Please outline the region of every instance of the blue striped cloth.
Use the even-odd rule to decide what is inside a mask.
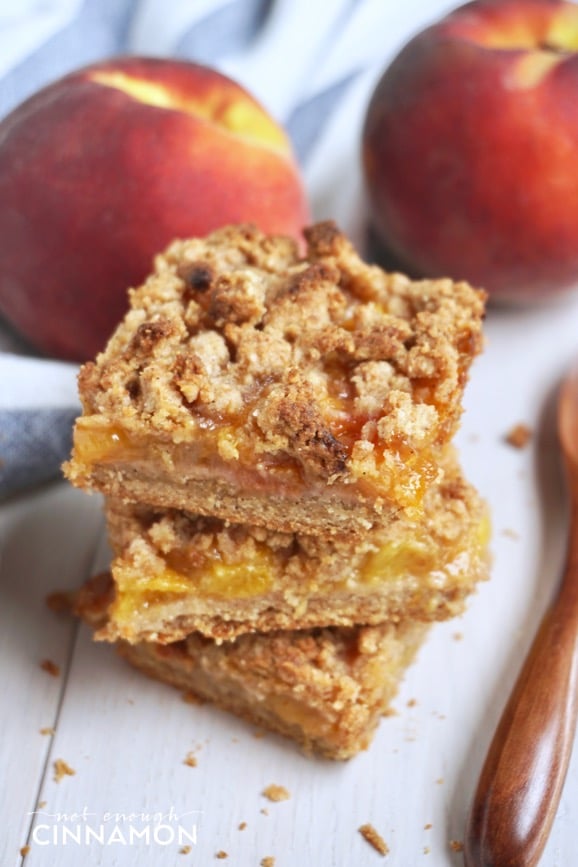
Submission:
[[[301,167],[316,219],[334,218],[362,250],[367,220],[359,158],[360,133],[367,101],[381,71],[409,37],[455,5],[443,0],[407,0],[402,4],[387,0],[17,0],[0,0],[0,118],[39,88],[78,67],[112,55],[126,53],[188,59],[214,66],[246,87],[288,131]],[[0,323],[0,497],[57,476],[70,447],[71,421],[78,411],[74,366],[28,357],[26,348]]]

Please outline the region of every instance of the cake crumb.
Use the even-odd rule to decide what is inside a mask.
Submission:
[[[51,736],[55,734],[57,730],[53,727],[49,726],[46,727],[42,727],[39,731],[40,734],[46,736]]]
[[[268,812],[267,808],[262,808],[260,811],[260,813],[266,816],[270,815],[269,814],[269,810]]]
[[[261,794],[273,802],[278,802],[289,799],[291,797],[289,791],[283,786],[272,784],[267,787]]]
[[[430,850],[431,851],[429,846],[425,846],[423,850],[423,854],[427,855],[430,854]]]
[[[19,851],[20,851],[20,856],[25,857],[29,854],[31,846],[27,844],[27,845],[22,846]]]
[[[359,831],[366,841],[378,852],[385,857],[389,852],[389,848],[384,840],[374,827],[369,822],[359,827]]]
[[[424,830],[428,830],[432,829],[433,826],[432,823],[426,823],[424,826]]]
[[[464,848],[463,842],[453,839],[448,843],[453,852],[459,853],[463,852]]]
[[[197,759],[193,752],[189,751],[182,763],[190,767],[197,767]]]
[[[501,534],[503,537],[511,539],[515,541],[519,540],[520,536],[516,531],[511,528],[506,528],[502,530]]]
[[[410,708],[417,706],[418,701],[414,698],[412,698],[407,701],[407,707]]]
[[[191,704],[198,705],[202,705],[206,702],[202,699],[192,691],[187,691],[182,694],[182,698],[184,702]]]
[[[57,591],[47,595],[45,601],[48,608],[55,613],[60,614],[67,614],[71,613],[73,602],[73,594],[61,591]]]
[[[226,859],[229,857],[227,852],[223,851],[225,850],[221,850],[216,853],[215,857],[218,859]]]
[[[261,867],[275,867],[275,858],[272,856],[265,856],[265,857],[261,859],[260,866]]]
[[[54,770],[54,781],[58,783],[62,780],[64,776],[72,776],[76,774],[76,771],[67,764],[67,762],[62,759],[56,759],[53,764]]]
[[[60,667],[53,661],[47,658],[40,661],[40,666],[42,670],[55,677],[58,677],[60,674]]]
[[[518,449],[523,449],[531,439],[532,433],[531,429],[525,423],[518,423],[509,430],[505,437],[506,442],[510,445]]]
[[[43,809],[46,805],[47,803],[44,799],[37,804],[38,809]]]
[[[464,636],[462,632],[454,632],[452,637],[454,641],[458,642],[463,640]]]
[[[441,785],[444,783],[444,779],[445,778],[441,777],[435,780],[436,784]]]
[[[238,830],[245,830],[247,826],[247,822],[243,821],[238,825]]]
[[[179,854],[187,855],[188,854],[192,851],[192,847],[189,845],[185,845],[179,850]]]

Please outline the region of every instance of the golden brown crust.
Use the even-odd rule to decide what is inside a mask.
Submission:
[[[221,645],[194,633],[183,641],[168,645],[145,643],[134,645],[118,641],[119,652],[134,665],[153,677],[168,682],[182,691],[191,692],[254,723],[295,739],[307,749],[335,759],[346,759],[368,746],[381,716],[385,713],[398,687],[399,679],[412,660],[426,633],[426,626],[409,622],[396,628],[392,625],[278,632],[267,635],[247,635]],[[77,597],[75,611],[93,627],[103,624],[111,591],[110,577],[101,576],[83,586]]]
[[[459,419],[461,396],[471,361],[480,348],[484,296],[466,284],[443,280],[415,282],[364,263],[334,224],[324,222],[307,230],[307,258],[300,258],[294,245],[285,238],[269,237],[250,226],[229,226],[201,239],[174,242],[156,261],[154,274],[131,294],[131,309],[98,359],[84,366],[78,379],[86,424],[118,426],[126,437],[172,444],[204,443],[219,460],[213,465],[215,484],[242,465],[272,478],[279,462],[290,468],[303,487],[359,486],[366,511],[383,508],[383,499],[407,506],[394,482],[401,468],[413,473],[406,487],[414,486],[423,468],[415,465],[416,457],[449,441]],[[136,492],[122,461],[87,459],[78,444],[65,473],[76,484],[137,500],[143,490]],[[152,502],[200,511],[200,478],[191,479],[192,501],[188,502],[182,485],[176,502],[168,502],[169,482]],[[327,514],[311,517],[311,532],[335,532],[347,522],[347,515],[336,528]],[[220,498],[222,517],[239,520],[238,514],[225,514],[243,485],[228,498]],[[281,506],[276,517],[262,516],[269,525],[280,526]],[[151,480],[147,494],[155,496]],[[172,475],[178,483],[181,468]]]
[[[271,531],[261,527],[234,524],[173,510],[162,510],[110,500],[106,503],[109,538],[115,557],[112,566],[117,592],[106,630],[99,632],[99,638],[172,642],[196,630],[221,641],[246,632],[334,625],[373,624],[403,619],[442,620],[460,613],[476,582],[487,576],[486,509],[475,491],[463,478],[452,455],[445,455],[443,481],[427,491],[424,514],[414,522],[402,514],[361,536],[322,537]]]

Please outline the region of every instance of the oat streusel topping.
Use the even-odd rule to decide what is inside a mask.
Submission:
[[[176,442],[192,441],[197,431],[233,424],[235,436],[218,438],[220,458],[236,460],[246,447],[252,455],[282,453],[296,459],[307,474],[330,482],[377,474],[376,464],[387,450],[414,452],[451,437],[460,414],[460,399],[470,361],[480,349],[484,294],[450,279],[418,282],[364,263],[333,223],[325,222],[306,229],[307,253],[303,259],[291,239],[267,236],[250,226],[225,227],[202,239],[175,241],[155,262],[155,271],[141,287],[130,291],[131,308],[103,353],[81,370],[80,386],[85,415],[98,414],[121,421],[127,430],[150,428]]]

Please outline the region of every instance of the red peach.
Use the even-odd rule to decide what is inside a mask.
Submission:
[[[174,238],[202,235],[226,223],[254,222],[264,231],[298,236],[310,213],[300,176],[286,133],[242,87],[216,71],[191,63],[147,58],[123,57],[83,68],[45,87],[13,111],[0,124],[0,313],[40,351],[63,358],[85,360],[99,351],[126,308],[126,289],[141,282],[151,267],[153,257]]]
[[[384,73],[369,102],[363,134],[364,167],[374,222],[379,238],[406,269],[422,275],[462,277],[489,290],[491,298],[510,302],[540,299],[578,284],[578,6],[556,0],[477,0],[459,8],[411,40]]]

